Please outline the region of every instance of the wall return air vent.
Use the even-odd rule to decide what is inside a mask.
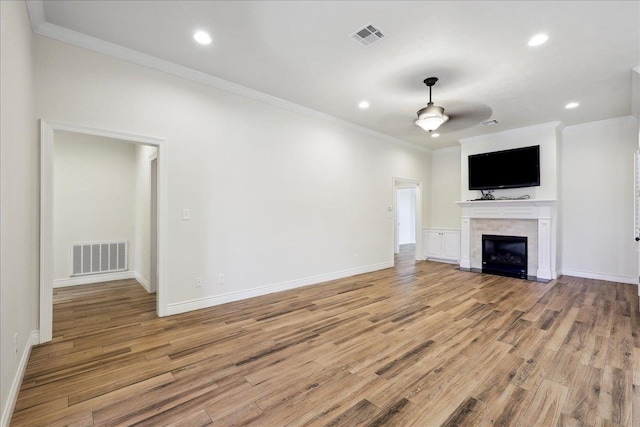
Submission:
[[[127,270],[127,253],[128,245],[126,241],[109,242],[77,243],[71,244],[71,260],[72,276],[77,276],[101,273],[107,273]]]
[[[348,36],[353,39],[362,45],[368,47],[380,41],[385,37],[383,33],[376,27],[371,23],[370,23],[360,28],[353,33]]]

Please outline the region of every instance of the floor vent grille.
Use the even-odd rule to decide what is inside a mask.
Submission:
[[[108,273],[127,270],[127,257],[128,245],[126,241],[117,241],[115,242],[105,242],[77,243],[71,244],[71,260],[72,276],[78,276],[91,274]]]

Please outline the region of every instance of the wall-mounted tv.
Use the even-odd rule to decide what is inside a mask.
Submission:
[[[468,156],[468,168],[469,190],[483,190],[540,186],[540,152],[539,146],[534,146],[472,155]]]

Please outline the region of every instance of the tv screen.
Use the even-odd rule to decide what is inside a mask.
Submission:
[[[540,174],[539,145],[521,148],[473,155],[468,156],[468,174],[470,190],[483,190],[540,186]]]

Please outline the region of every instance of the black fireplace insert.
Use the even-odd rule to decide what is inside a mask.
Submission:
[[[491,235],[482,235],[482,272],[499,275],[518,278],[527,279],[527,237],[515,236]]]

